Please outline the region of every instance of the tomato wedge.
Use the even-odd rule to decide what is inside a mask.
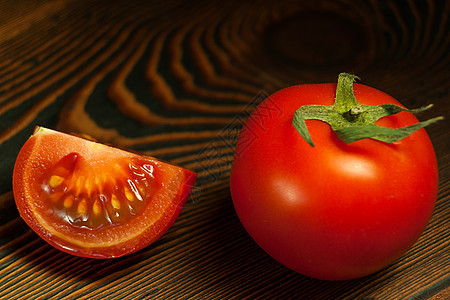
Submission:
[[[195,172],[149,157],[109,146],[76,136],[41,127],[36,127],[34,133],[25,143],[18,155],[13,172],[13,186],[15,201],[21,216],[34,231],[55,248],[74,255],[93,258],[112,258],[129,254],[148,246],[166,232],[179,215],[190,193],[196,178]]]

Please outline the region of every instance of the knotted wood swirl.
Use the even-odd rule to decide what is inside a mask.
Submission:
[[[334,82],[341,71],[356,73],[365,84],[384,90],[411,109],[434,102],[435,108],[419,117],[425,119],[437,114],[449,116],[449,22],[450,2],[441,0],[375,1],[338,0],[274,1],[89,1],[57,0],[40,2],[25,0],[20,2],[3,1],[0,6],[0,172],[4,175],[0,181],[0,299],[8,299],[33,297],[59,299],[128,298],[223,298],[396,299],[414,297],[422,299],[438,294],[448,295],[450,251],[448,223],[450,207],[449,192],[449,119],[427,129],[436,149],[440,169],[440,190],[435,212],[427,230],[413,249],[389,268],[361,280],[339,283],[314,281],[289,271],[269,258],[246,234],[234,213],[228,189],[228,180],[237,134],[251,111],[269,94],[286,86],[303,83]],[[152,246],[134,255],[113,261],[96,261],[69,256],[50,247],[29,230],[17,213],[11,191],[11,176],[16,154],[36,125],[89,135],[100,141],[144,152],[193,169],[200,175],[190,201],[171,230]]]

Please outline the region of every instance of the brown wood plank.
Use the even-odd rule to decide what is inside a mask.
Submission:
[[[366,0],[203,1],[75,0],[19,1],[7,0],[0,3],[0,169],[3,175],[0,180],[0,299],[378,299],[450,299],[450,232],[448,222],[450,215],[449,79],[450,59],[450,2],[439,0],[384,1]],[[263,252],[246,233],[235,214],[229,192],[229,178],[237,133],[248,115],[264,97],[281,88],[298,83],[333,82],[340,71],[355,72],[365,84],[379,88],[411,108],[433,103],[435,107],[419,116],[422,121],[438,114],[447,117],[444,121],[427,129],[435,148],[439,164],[440,184],[436,208],[427,228],[414,247],[388,268],[365,278],[342,282],[330,282],[311,279],[286,269]],[[51,247],[30,230],[17,213],[12,193],[11,176],[17,152],[37,124],[68,132],[87,134],[101,141],[141,151],[193,169],[200,174],[193,195],[172,228],[157,242],[133,255],[113,260],[95,260],[71,256]]]

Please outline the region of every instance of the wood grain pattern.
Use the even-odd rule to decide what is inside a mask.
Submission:
[[[3,175],[0,181],[0,299],[366,299],[447,299],[449,295],[450,274],[450,180],[449,124],[450,110],[450,40],[449,29],[450,1],[440,0],[378,1],[374,0],[302,1],[167,1],[7,0],[0,3],[0,169]],[[365,84],[382,89],[410,108],[435,103],[435,108],[419,117],[424,120],[439,113],[448,119],[427,129],[437,152],[440,175],[440,188],[435,212],[426,231],[411,250],[388,268],[365,278],[343,282],[327,282],[310,279],[290,271],[271,259],[248,236],[235,215],[230,198],[228,182],[237,134],[248,115],[263,98],[280,88],[299,83],[333,82],[340,71],[355,72]],[[18,151],[36,124],[64,131],[87,134],[101,141],[141,151],[193,169],[200,175],[191,198],[173,227],[156,243],[133,255],[113,260],[94,260],[70,256],[49,246],[28,228],[18,215],[11,190],[11,174]]]

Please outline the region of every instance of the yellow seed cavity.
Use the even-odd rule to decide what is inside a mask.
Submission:
[[[88,194],[92,193],[91,192],[91,187],[92,183],[88,178],[85,182],[84,187]]]
[[[126,187],[124,187],[124,193],[126,197],[129,201],[133,201],[134,199],[134,194]]]
[[[72,195],[68,195],[70,196],[67,196],[64,200],[63,204],[66,209],[71,207],[73,204],[74,197]]]
[[[119,210],[120,208],[120,202],[115,195],[112,195],[111,198],[111,205],[112,205],[114,209]]]
[[[64,180],[64,178],[60,176],[56,175],[52,175],[50,178],[49,183],[50,187],[55,188],[59,186]]]
[[[95,215],[99,215],[102,211],[102,207],[99,201],[97,200],[96,199],[93,205],[93,211]]]
[[[85,180],[86,179],[82,176],[79,176],[77,179],[76,184],[76,188],[78,192],[82,190],[84,186]]]
[[[81,214],[86,214],[87,212],[87,204],[86,199],[82,199],[79,203],[77,209],[78,213]]]
[[[84,179],[86,179],[82,176],[79,176],[77,179],[76,185],[78,188],[82,188],[84,183]]]

